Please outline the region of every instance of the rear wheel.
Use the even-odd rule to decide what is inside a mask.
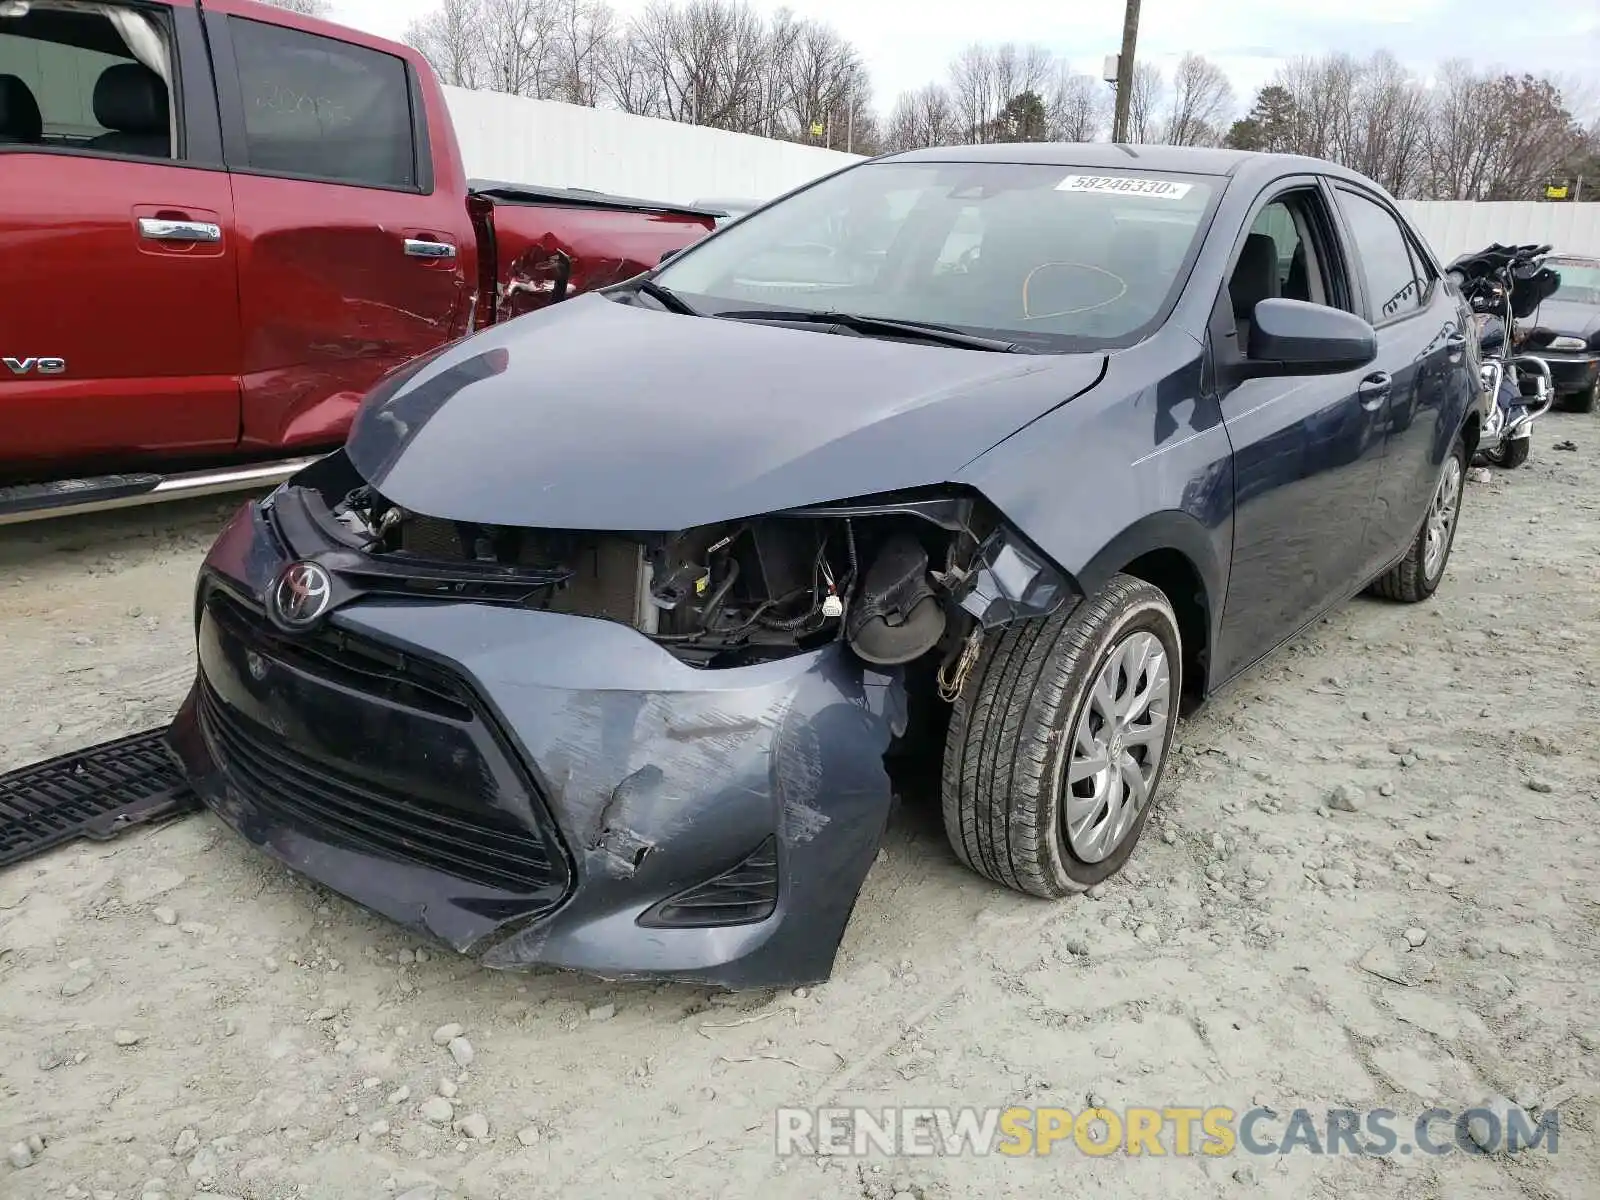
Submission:
[[[1020,623],[990,635],[954,706],[945,747],[942,793],[946,833],[959,858],[974,871],[1010,888],[1043,898],[1058,898],[1085,889],[1117,872],[1130,856],[1153,806],[1174,732],[1182,681],[1180,635],[1171,604],[1161,591],[1134,577],[1118,575],[1098,594],[1065,613]]]
[[[1416,603],[1432,597],[1442,579],[1453,546],[1464,489],[1467,454],[1459,433],[1441,470],[1434,495],[1421,528],[1403,559],[1371,585],[1369,591],[1386,598],[1407,603]]]

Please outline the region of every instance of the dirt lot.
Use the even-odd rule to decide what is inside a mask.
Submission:
[[[1237,1195],[1413,1198],[1600,1197],[1600,609],[1600,419],[1557,414],[1541,424],[1530,467],[1470,485],[1451,572],[1433,604],[1412,609],[1362,599],[1334,615],[1183,726],[1176,775],[1129,871],[1097,897],[1045,906],[964,874],[944,844],[932,804],[906,806],[867,885],[831,983],[805,992],[728,997],[682,986],[614,986],[577,977],[492,975],[430,948],[266,862],[206,815],[100,846],[74,846],[0,874],[0,1145],[29,1166],[0,1165],[4,1197],[515,1198],[558,1196],[966,1197],[1100,1191],[1120,1198]],[[0,532],[0,770],[162,722],[175,709],[191,677],[191,577],[227,505],[208,504]],[[1429,1105],[1460,1111],[1495,1093],[1560,1111],[1559,1153],[1356,1156],[1084,1157],[1064,1142],[1050,1157],[776,1158],[772,1110],[783,1104],[1217,1106],[1274,1108],[1257,1137],[1275,1141],[1294,1107],[1393,1108],[1401,1135]],[[473,1052],[463,1069],[433,1035],[458,1023]]]

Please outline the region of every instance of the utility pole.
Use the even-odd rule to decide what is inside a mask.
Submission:
[[[1122,144],[1128,140],[1131,99],[1134,75],[1135,52],[1140,10],[1140,0],[1126,0],[1126,6],[1121,48],[1117,66],[1117,76],[1112,141]]]

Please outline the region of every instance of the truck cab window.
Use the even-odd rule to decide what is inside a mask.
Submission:
[[[241,18],[230,18],[229,25],[241,88],[248,159],[248,169],[368,186],[408,189],[416,187],[418,178],[407,70],[402,59],[337,40]]]
[[[160,159],[176,158],[177,118],[171,103],[171,38],[164,18],[116,5],[74,6],[38,0],[20,17],[0,17],[0,147],[71,150]]]

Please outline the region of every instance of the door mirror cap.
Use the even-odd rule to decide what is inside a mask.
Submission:
[[[1342,310],[1298,300],[1276,298],[1259,301],[1252,314],[1247,351],[1250,374],[1333,374],[1358,369],[1371,363],[1377,357],[1377,333],[1365,319]]]

